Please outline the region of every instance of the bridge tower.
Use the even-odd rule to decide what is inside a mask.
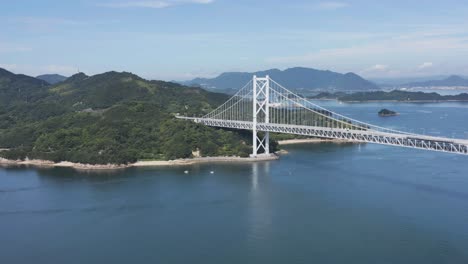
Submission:
[[[269,144],[269,132],[264,132],[263,137],[259,137],[259,135],[257,132],[257,123],[269,123],[269,114],[270,92],[270,79],[268,75],[264,78],[260,78],[254,75],[253,78],[253,151],[250,157],[257,157],[259,151],[264,150],[264,155],[268,155],[270,153]]]

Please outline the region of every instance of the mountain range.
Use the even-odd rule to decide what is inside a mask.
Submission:
[[[236,90],[244,86],[255,74],[259,77],[269,75],[273,80],[290,89],[298,90],[302,92],[317,91],[360,91],[379,90],[378,86],[354,73],[349,73],[343,74],[326,70],[319,70],[310,68],[297,67],[284,70],[273,69],[264,71],[252,72],[226,72],[214,78],[196,78],[190,81],[180,82],[186,85],[199,86],[214,91],[223,91]]]

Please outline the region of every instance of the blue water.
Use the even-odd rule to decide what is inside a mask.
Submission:
[[[468,139],[468,102],[429,103],[402,103],[394,102],[384,103],[380,102],[364,103],[339,103],[335,101],[313,101],[321,106],[346,116],[370,123],[372,124],[413,133],[436,136],[440,136],[452,138],[453,137],[461,139]],[[396,117],[389,117],[385,118],[379,117],[376,113],[384,108],[398,112],[400,115]]]
[[[210,164],[176,167],[129,169],[124,171],[95,173],[77,172],[71,169],[46,169],[16,168],[0,169],[0,263],[424,263],[468,263],[468,157],[441,153],[367,144],[362,145],[306,144],[286,147],[289,153],[277,161],[242,164]],[[468,128],[468,104],[449,103],[445,104],[341,104],[330,102],[326,106],[353,117],[381,125],[415,130],[425,128],[427,133],[448,136],[464,136]],[[400,116],[380,119],[376,114],[382,107],[401,112]]]

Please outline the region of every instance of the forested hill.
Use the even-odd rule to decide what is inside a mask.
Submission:
[[[0,149],[11,149],[0,152],[0,156],[11,159],[23,158],[79,162],[92,164],[125,163],[148,159],[162,160],[191,157],[193,151],[199,150],[202,156],[229,155],[247,156],[251,149],[246,145],[250,140],[249,136],[235,132],[210,128],[174,118],[174,114],[195,115],[206,113],[227,99],[227,95],[208,92],[199,88],[190,88],[174,83],[159,81],[149,81],[127,72],[108,72],[103,74],[88,76],[82,73],[77,74],[58,84],[48,86],[31,77],[18,76],[18,80],[1,83],[0,118]],[[26,78],[30,84],[20,80]],[[18,98],[12,101],[7,98]],[[9,82],[16,86],[9,86]]]
[[[0,106],[7,106],[18,103],[22,102],[26,102],[35,101],[45,96],[48,84],[47,82],[28,76],[20,74],[15,74],[4,69],[0,68]]]

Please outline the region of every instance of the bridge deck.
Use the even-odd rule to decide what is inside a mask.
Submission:
[[[371,129],[355,130],[325,127],[307,126],[280,124],[272,123],[257,123],[257,131],[283,133],[310,136],[317,137],[338,139],[342,139],[350,141],[372,143],[412,148],[460,154],[468,155],[468,140],[455,139],[412,134],[402,134],[377,131]],[[202,118],[179,117],[178,118],[191,120],[208,126],[229,128],[251,130],[253,129],[253,122],[247,121],[242,121]]]

